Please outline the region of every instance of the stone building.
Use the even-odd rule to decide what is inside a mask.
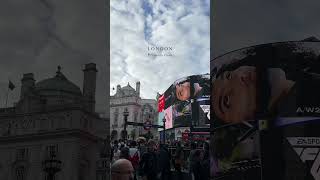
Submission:
[[[54,180],[86,180],[97,179],[102,180],[107,179],[107,175],[109,166],[107,162],[108,156],[107,146],[105,141],[109,132],[109,121],[104,118],[100,118],[95,111],[95,98],[97,69],[95,63],[85,64],[84,73],[83,90],[66,78],[59,67],[54,77],[37,82],[32,73],[24,74],[21,83],[21,93],[19,101],[12,107],[0,109],[0,180],[39,180],[50,179],[49,171],[59,170],[54,176]]]
[[[134,89],[128,82],[127,86],[122,87],[119,85],[117,85],[116,93],[110,97],[110,123],[111,139],[121,139],[124,128],[124,113],[125,111],[129,112],[127,120],[130,122],[136,122],[143,123],[150,119],[152,124],[157,124],[157,103],[155,99],[142,99],[140,96],[140,82],[136,82],[136,89]],[[135,126],[127,125],[127,131],[128,139],[134,139],[144,134],[148,133],[143,127],[139,126]],[[157,129],[151,128],[150,131],[154,138],[159,138]]]

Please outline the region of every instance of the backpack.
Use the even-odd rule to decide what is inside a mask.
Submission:
[[[131,162],[133,167],[135,168],[133,169],[137,169],[139,165],[140,158],[139,157],[138,151],[136,151],[134,155],[129,157],[130,162]]]

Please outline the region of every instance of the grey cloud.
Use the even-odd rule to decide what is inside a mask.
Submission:
[[[318,22],[320,4],[320,2],[316,0],[303,1],[295,0],[288,0],[280,1],[276,0],[268,1],[254,1],[246,0],[242,1],[232,0],[224,0],[222,1],[214,1],[212,14],[214,14],[212,36],[213,46],[212,48],[214,56],[220,55],[229,51],[257,44],[293,40],[300,40],[312,36],[320,37],[320,26]]]
[[[16,101],[19,95],[20,81],[23,73],[34,72],[36,80],[52,77],[55,73],[58,65],[62,66],[62,72],[72,81],[82,88],[83,75],[82,70],[82,65],[91,62],[96,63],[98,68],[97,87],[97,111],[105,111],[107,108],[107,96],[109,95],[108,80],[109,69],[107,66],[107,44],[106,40],[107,34],[107,24],[105,10],[107,4],[103,1],[94,1],[78,0],[62,1],[44,0],[16,1],[6,0],[1,2],[0,11],[0,55],[1,63],[0,68],[1,72],[0,81],[0,87],[4,92],[7,87],[8,77],[12,80],[17,87],[10,95],[9,105]]]

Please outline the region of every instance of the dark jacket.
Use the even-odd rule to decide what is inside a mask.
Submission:
[[[150,180],[155,180],[157,179],[158,169],[158,158],[156,153],[154,152],[145,152],[142,156],[139,165],[139,175],[142,176],[147,176],[147,179]]]

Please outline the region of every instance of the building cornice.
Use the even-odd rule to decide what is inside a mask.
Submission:
[[[2,119],[14,117],[20,117],[36,115],[43,114],[51,113],[62,112],[66,112],[76,110],[78,110],[86,114],[96,118],[100,118],[98,114],[95,112],[93,113],[85,110],[84,108],[76,106],[70,107],[71,106],[63,107],[64,106],[55,108],[54,107],[41,111],[37,111],[26,113],[19,113],[13,112],[0,114],[0,119]]]
[[[110,107],[117,107],[122,106],[135,105],[140,107],[142,106],[138,103],[134,102],[126,102],[128,103],[114,104],[110,104]]]
[[[84,138],[91,141],[96,142],[103,140],[103,138],[94,135],[88,132],[82,130],[76,129],[69,129],[67,130],[52,131],[46,132],[42,132],[31,134],[24,135],[6,136],[1,136],[0,139],[0,145],[7,144],[22,142],[31,141],[35,141],[53,139],[57,139],[70,137],[77,138]]]

